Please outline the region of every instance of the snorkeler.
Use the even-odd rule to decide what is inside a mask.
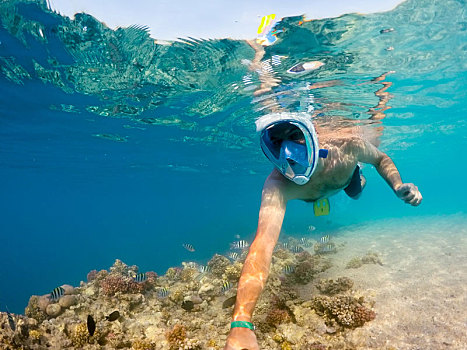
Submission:
[[[278,240],[288,201],[296,199],[312,203],[328,197],[344,189],[351,198],[358,198],[364,186],[364,178],[360,176],[358,162],[372,164],[397,196],[405,202],[417,207],[422,201],[422,196],[415,184],[402,182],[400,174],[391,158],[376,148],[376,142],[371,142],[360,133],[318,125],[309,113],[301,112],[291,112],[274,110],[255,121],[263,152],[275,167],[266,180],[263,189],[256,236],[247,255],[239,281],[231,328],[224,350],[259,349],[251,318],[258,298],[265,286],[269,273],[273,250]],[[277,86],[277,79],[271,82],[265,82],[260,89],[262,94],[271,86]],[[370,110],[368,113],[377,121],[381,119],[380,115],[375,116]],[[383,97],[377,95],[384,104]]]

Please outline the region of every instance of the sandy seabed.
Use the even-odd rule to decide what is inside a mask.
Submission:
[[[335,241],[345,245],[333,258],[333,267],[325,272],[322,277],[334,278],[341,275],[351,278],[354,282],[354,288],[364,290],[374,301],[375,320],[365,324],[362,330],[367,334],[367,345],[369,349],[380,349],[390,346],[396,349],[467,349],[467,218],[462,215],[412,218],[385,220],[343,229],[336,233]],[[377,252],[384,265],[368,264],[356,269],[344,269],[351,257],[363,255],[369,251]]]

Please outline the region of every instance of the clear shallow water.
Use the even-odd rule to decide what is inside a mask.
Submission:
[[[71,20],[50,12],[42,3],[9,1],[0,4],[0,232],[3,250],[0,256],[0,308],[22,313],[30,294],[45,294],[61,283],[78,284],[91,269],[108,268],[116,258],[160,273],[184,260],[206,261],[214,252],[224,252],[237,233],[248,240],[254,237],[262,183],[272,168],[258,147],[253,120],[260,115],[251,90],[242,78],[250,74],[252,84],[258,84],[261,76],[249,70],[244,61],[253,59],[254,52],[245,41],[188,39],[168,45],[158,43],[140,27],[111,30],[84,13]],[[374,93],[384,86],[371,80],[386,72],[396,71],[386,77],[391,95],[382,125],[381,149],[393,157],[405,181],[417,183],[425,198],[420,208],[409,208],[395,197],[371,167],[364,168],[369,183],[361,200],[353,201],[340,194],[332,198],[333,211],[328,218],[313,218],[311,206],[300,202],[290,202],[283,231],[300,234],[312,223],[320,233],[343,226],[385,218],[442,215],[466,212],[465,160],[467,21],[465,1],[407,1],[391,12],[369,15],[347,15],[340,18],[299,23],[300,17],[284,19],[278,42],[266,49],[264,61],[275,55],[286,56],[274,70],[281,83],[273,92],[288,91],[291,102],[300,84],[337,80],[339,85],[313,90],[314,108],[334,120],[343,117],[357,121],[368,118],[368,111],[380,101]],[[287,74],[286,70],[299,61],[320,60],[326,64],[320,69],[301,76]],[[189,253],[180,246],[186,242],[194,244],[196,253]]]

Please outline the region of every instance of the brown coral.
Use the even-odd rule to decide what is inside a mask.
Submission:
[[[290,316],[287,310],[275,308],[271,310],[270,310],[266,316],[265,321],[269,326],[277,327],[279,324],[290,322],[291,320]]]
[[[182,344],[184,343],[187,338],[186,329],[185,325],[177,324],[172,328],[173,329],[166,332],[166,338],[168,342],[171,349],[173,349],[177,348]]]
[[[215,254],[211,260],[207,264],[210,269],[211,273],[217,277],[222,277],[227,267],[231,265],[230,260],[224,256],[217,254]]]
[[[333,295],[350,290],[353,286],[353,282],[350,278],[344,277],[339,277],[336,282],[332,279],[326,279],[320,280],[319,284],[316,287],[323,293],[329,295]]]
[[[141,293],[145,289],[146,283],[137,283],[132,279],[128,277],[124,277],[116,275],[110,275],[101,281],[100,286],[104,295],[109,296],[113,296],[116,292],[125,293]]]
[[[366,322],[373,320],[376,316],[374,312],[363,305],[363,298],[358,299],[350,296],[341,296],[343,295],[333,297],[321,296],[313,298],[312,302],[312,306],[318,314],[324,317],[327,323],[333,323],[330,321],[335,321],[340,325],[344,327],[353,328],[360,327]]]

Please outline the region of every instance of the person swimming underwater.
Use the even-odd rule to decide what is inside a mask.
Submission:
[[[353,132],[359,128],[341,129],[317,125],[315,116],[307,112],[291,112],[281,110],[278,103],[262,100],[265,105],[274,107],[271,113],[264,115],[255,122],[262,150],[274,167],[263,185],[257,232],[244,264],[237,290],[236,303],[234,308],[230,332],[223,350],[255,350],[259,349],[251,318],[258,299],[265,286],[268,276],[274,248],[278,240],[288,202],[295,199],[314,203],[343,190],[352,198],[357,199],[364,187],[366,180],[360,173],[359,162],[373,165],[397,196],[407,204],[418,206],[422,200],[422,196],[417,186],[412,183],[404,183],[392,159],[376,147],[380,143],[367,137],[361,132]],[[390,95],[385,91],[391,84],[385,82],[384,87],[375,92],[380,101],[377,107],[367,111],[371,116],[370,121],[375,123],[384,118],[384,110],[389,108],[386,104]],[[268,92],[280,82],[273,74],[268,73],[261,76],[262,84],[254,95],[258,96]],[[252,64],[252,69],[259,66],[265,50],[254,42],[250,45],[255,49],[256,56]],[[380,75],[375,82],[384,80],[388,73]]]

